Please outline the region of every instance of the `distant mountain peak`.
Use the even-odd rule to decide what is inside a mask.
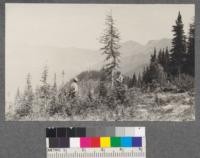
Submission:
[[[127,45],[125,46],[132,45],[138,45],[142,46],[143,45],[135,41],[131,40],[125,42],[121,45]]]
[[[153,45],[159,43],[168,42],[172,40],[167,38],[161,38],[163,39],[153,40],[149,40],[146,45]]]
[[[156,40],[152,40],[148,41],[146,45],[142,45],[136,42],[132,41],[128,41],[124,43],[123,43],[121,51],[122,55],[121,66],[121,71],[125,74],[129,76],[132,76],[134,72],[135,73],[141,72],[143,69],[143,67],[149,63],[150,56],[153,52],[153,49],[156,48],[157,50],[157,51],[161,49],[165,49],[166,47],[170,48],[171,46],[171,39],[163,38],[162,39]]]
[[[122,52],[122,55],[123,57],[132,55],[133,53],[137,52],[141,49],[143,48],[143,44],[142,46],[140,43],[130,40],[128,41],[127,41],[121,44],[120,52]]]

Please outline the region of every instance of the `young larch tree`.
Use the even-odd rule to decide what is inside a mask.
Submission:
[[[120,46],[119,44],[120,38],[118,30],[116,26],[115,25],[114,18],[113,20],[112,14],[110,14],[106,16],[105,24],[106,26],[106,30],[105,28],[104,33],[101,37],[100,42],[101,44],[102,42],[103,46],[100,50],[102,51],[102,54],[106,55],[105,61],[107,62],[104,66],[104,70],[107,74],[107,76],[112,82],[112,86],[113,88],[114,76],[114,72],[119,68],[120,58],[120,54],[119,50]]]

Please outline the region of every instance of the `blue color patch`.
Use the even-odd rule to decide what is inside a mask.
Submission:
[[[132,137],[121,137],[121,147],[132,147]]]
[[[133,142],[132,146],[135,147],[142,147],[142,137],[133,137],[132,144]]]

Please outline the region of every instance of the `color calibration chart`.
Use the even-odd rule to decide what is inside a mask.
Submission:
[[[69,128],[63,127],[58,127],[56,128],[52,127],[46,129],[46,138],[47,158],[136,158],[134,157],[142,158],[146,158],[146,146],[145,127],[73,127]]]

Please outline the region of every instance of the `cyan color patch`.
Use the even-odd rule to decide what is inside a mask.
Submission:
[[[121,147],[132,147],[132,137],[121,137]]]

